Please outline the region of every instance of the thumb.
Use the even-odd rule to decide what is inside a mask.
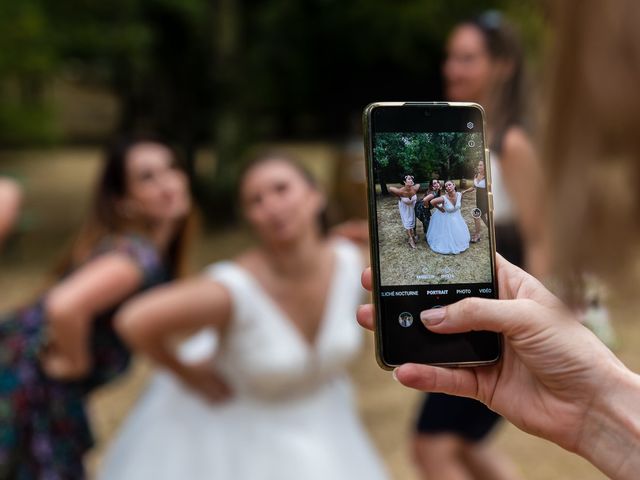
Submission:
[[[484,330],[502,333],[509,336],[525,330],[533,329],[537,330],[542,327],[540,315],[535,315],[536,311],[543,307],[530,299],[506,300],[499,300],[470,297],[445,307],[423,311],[420,316],[421,320],[426,327],[435,333],[457,333]]]

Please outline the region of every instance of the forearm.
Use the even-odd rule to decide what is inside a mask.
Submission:
[[[56,357],[57,363],[65,365],[66,375],[73,377],[80,377],[88,372],[92,365],[92,360],[89,347],[89,339],[91,319],[81,314],[76,314],[69,313],[65,314],[54,314],[49,316],[48,330],[49,334],[49,343],[46,355],[52,357]]]
[[[151,359],[155,363],[179,376],[184,372],[184,364],[178,359],[173,350],[168,344],[162,336],[152,334],[152,332],[136,331],[129,327],[123,328],[121,322],[118,329],[120,334],[128,345],[135,351],[140,353]]]
[[[577,452],[588,460],[611,478],[621,480],[636,479],[640,470],[640,376],[625,369],[619,373],[617,381],[612,384],[611,391],[605,392],[599,400],[595,401],[585,421],[580,443],[577,447]]]

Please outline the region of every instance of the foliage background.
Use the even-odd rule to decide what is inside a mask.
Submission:
[[[519,26],[534,65],[544,37],[544,14],[535,0],[268,0],[20,0],[0,0],[0,148],[69,143],[102,143],[115,134],[152,131],[164,135],[181,149],[201,204],[208,206],[229,197],[239,163],[252,145],[269,140],[340,141],[359,133],[361,108],[373,101],[441,99],[440,67],[444,39],[454,23],[489,9],[500,9]],[[108,97],[111,106],[99,108],[84,101],[87,91]],[[197,152],[207,148],[215,152],[209,165],[197,173]],[[224,224],[235,218],[231,209],[226,217],[207,215],[209,220]]]
[[[426,186],[431,179],[447,180],[452,179],[459,179],[462,186],[462,178],[472,178],[478,161],[482,159],[483,152],[480,134],[459,132],[415,133],[386,132],[377,134],[374,141],[374,164],[383,195],[387,192],[385,183],[398,183],[408,174],[413,175],[415,182]],[[469,146],[472,141],[474,146]]]

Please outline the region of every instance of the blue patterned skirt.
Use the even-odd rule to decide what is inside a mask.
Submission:
[[[0,319],[0,479],[32,480],[52,480],[81,479],[85,477],[82,459],[84,454],[93,444],[84,405],[83,390],[73,383],[65,383],[49,379],[40,368],[39,356],[46,341],[45,318],[42,302]]]

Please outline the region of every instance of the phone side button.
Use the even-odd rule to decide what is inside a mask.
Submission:
[[[494,210],[493,196],[492,192],[488,192],[487,194],[488,198],[488,207],[490,212],[493,212]]]

